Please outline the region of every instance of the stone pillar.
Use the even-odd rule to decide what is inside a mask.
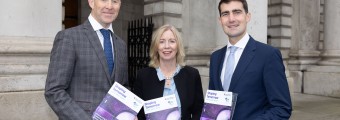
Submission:
[[[57,119],[54,113],[47,104],[43,95],[44,91],[46,76],[49,60],[49,55],[51,50],[53,39],[56,33],[62,29],[62,0],[55,0],[51,1],[41,0],[31,0],[27,1],[21,0],[13,0],[9,1],[1,1],[0,4],[1,11],[0,12],[0,69],[0,119],[12,120],[10,119],[47,119],[52,120]]]
[[[304,87],[305,93],[321,95],[335,97],[340,97],[340,41],[338,40],[338,36],[340,33],[340,28],[339,30],[340,23],[339,18],[340,20],[340,1],[336,0],[325,0],[325,9],[324,14],[325,12],[324,35],[325,39],[324,40],[324,50],[321,55],[323,59],[319,62],[319,66],[312,67],[307,69],[306,73],[304,76]]]
[[[217,13],[216,0],[183,0],[183,14],[182,12],[183,25],[182,32],[185,43],[186,55],[186,61],[187,65],[193,66],[198,69],[201,75],[203,91],[205,93],[208,87],[209,79],[209,68],[207,64],[210,58],[211,51],[215,48],[216,35],[217,30],[216,32],[217,16],[213,13]]]
[[[292,77],[290,77],[289,70],[287,67],[287,60],[289,59],[288,52],[289,54],[289,49],[291,46],[291,31],[292,21],[291,23],[292,15],[292,1],[288,0],[269,0],[268,3],[269,10],[268,15],[268,44],[279,49],[280,49],[285,67],[286,67],[286,73],[287,81],[289,86],[291,97],[293,97],[292,92],[293,94],[294,88],[294,82]]]
[[[247,30],[250,35],[255,39],[263,43],[267,43],[267,37],[268,13],[268,1],[266,0],[247,0],[249,13],[251,14],[251,19],[247,26]]]
[[[315,13],[320,13],[320,0],[297,0],[293,2],[293,11],[294,9],[293,15],[292,30],[293,28],[292,35],[292,40],[291,49],[289,53],[290,58],[288,62],[288,66],[291,74],[295,81],[295,92],[303,92],[303,86],[302,77],[307,68],[316,64],[319,60],[320,51],[318,50],[319,40],[319,35],[320,15]]]
[[[16,37],[20,36],[24,37],[28,36],[37,37],[54,37],[57,31],[61,30],[62,24],[61,19],[62,21],[61,6],[61,0],[45,1],[47,0],[31,0],[27,1],[17,0],[6,1],[0,1],[0,9],[1,7],[0,15],[1,13],[0,20],[0,25],[1,27],[0,36],[16,36]]]
[[[144,16],[149,17],[153,17],[154,27],[157,28],[165,24],[170,24],[174,26],[181,31],[182,31],[183,22],[182,17],[182,0],[144,0]]]
[[[322,61],[319,62],[320,65],[327,66],[340,66],[340,41],[338,40],[338,36],[340,33],[339,24],[340,26],[340,1],[332,0],[325,0],[325,15],[324,34],[325,39],[324,42],[324,50],[322,54]]]

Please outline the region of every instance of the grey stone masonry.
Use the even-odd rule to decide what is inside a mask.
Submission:
[[[1,14],[0,19],[0,98],[0,120],[55,120],[57,119],[55,114],[48,105],[44,97],[44,89],[50,54],[54,37],[58,31],[62,30],[63,11],[62,2],[65,0],[54,0],[50,1],[42,0],[33,0],[27,1],[17,0],[5,1],[0,1]]]
[[[1,115],[0,120],[58,120],[56,115],[55,114],[45,101],[44,95],[44,91],[23,91],[21,92],[16,92],[0,93],[0,117]]]
[[[289,49],[291,46],[292,26],[291,20],[292,18],[293,10],[292,5],[292,1],[290,0],[270,0],[268,3],[268,30],[268,36],[269,36],[268,40],[268,44],[274,47],[280,48],[284,60],[287,60],[289,51]]]
[[[314,65],[319,61],[320,50],[319,52],[318,48],[320,38],[319,36],[320,32],[319,27],[314,27],[316,26],[320,26],[320,16],[314,14],[320,12],[320,0],[300,0],[298,1],[294,1],[295,5],[294,3],[293,9],[294,7],[293,21],[294,21],[292,26],[293,30],[292,35],[292,44],[290,54],[290,58],[289,62],[290,70],[296,70],[294,71],[305,70],[307,66]]]
[[[325,0],[325,12],[324,35],[324,50],[322,54],[323,60],[318,63],[321,65],[333,65],[340,66],[340,41],[338,40],[338,36],[340,33],[340,28],[339,30],[340,22],[340,11],[339,4],[340,6],[340,1],[334,0]]]
[[[0,37],[0,105],[0,112],[1,120],[9,120],[14,119],[18,120],[29,119],[33,119],[40,120],[47,119],[52,120],[57,118],[54,113],[47,104],[43,94],[45,85],[46,77],[49,61],[50,52],[52,47],[53,38],[29,37]]]
[[[280,49],[284,61],[283,62],[286,68],[286,75],[291,95],[293,98],[292,93],[293,93],[295,88],[294,79],[292,78],[288,68],[287,64],[289,57],[289,51],[291,46],[292,32],[292,24],[293,6],[292,8],[293,1],[291,0],[269,0],[268,3],[268,44],[272,46]]]
[[[324,0],[324,15],[325,19],[324,24],[324,48],[321,54],[321,61],[318,62],[318,66],[311,67],[306,70],[306,73],[303,78],[304,82],[304,92],[309,94],[313,94],[327,96],[336,97],[340,98],[340,68],[340,41],[338,40],[338,36],[340,33],[340,28],[339,30],[340,23],[339,18],[340,20],[340,1],[336,0]]]
[[[180,0],[144,0],[144,16],[149,17],[153,17],[154,27],[157,28],[165,24],[170,24],[174,26],[181,31],[182,27],[182,22],[183,24],[182,17],[182,1]]]
[[[26,91],[43,90],[45,82],[49,60],[50,51],[52,46],[52,42],[53,38],[45,38],[23,37],[0,37],[0,87],[0,92],[19,91]]]
[[[62,0],[53,0],[49,1],[45,0],[32,0],[28,1],[24,0],[2,0],[0,3],[0,27],[1,25],[0,32],[0,36],[20,36],[43,37],[53,37],[62,27],[62,13],[61,15],[62,9]]]
[[[296,84],[295,89],[296,92],[303,92],[302,79],[305,73],[304,72],[308,67],[315,66],[320,59],[319,55],[320,55],[319,47],[320,33],[320,28],[319,30],[320,22],[320,15],[314,13],[320,13],[320,0],[300,0],[294,1],[293,8],[294,10],[293,15],[292,30],[293,28],[292,35],[292,44],[291,49],[289,54],[290,58],[288,62],[288,67],[294,79]]]
[[[320,26],[319,28],[320,32],[319,36],[320,38],[318,48],[319,50],[323,50],[324,42],[323,44],[324,40],[324,21],[325,23],[324,14],[324,8],[325,10],[324,1],[326,0],[320,0],[320,10],[319,8],[320,12]]]

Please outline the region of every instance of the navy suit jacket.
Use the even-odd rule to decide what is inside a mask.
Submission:
[[[285,69],[280,51],[277,49],[265,44],[257,42],[251,36],[242,54],[233,74],[229,90],[227,90],[238,94],[238,96],[235,111],[233,116],[233,120],[284,120],[289,119],[292,109],[291,100],[288,85],[285,74]],[[218,90],[223,91],[223,89],[220,78],[226,51],[227,47],[224,47],[212,53],[210,61],[210,76],[209,89],[214,90]]]

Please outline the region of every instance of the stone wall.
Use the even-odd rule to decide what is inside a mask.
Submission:
[[[0,36],[19,36],[42,37],[53,37],[57,31],[61,30],[62,18],[61,0],[45,1],[47,0],[28,0],[30,1],[22,0],[2,0],[0,3],[0,24],[1,28],[0,32]]]
[[[290,47],[291,47],[292,25],[292,17],[293,11],[292,4],[292,0],[269,0],[268,9],[268,36],[269,38],[267,43],[274,47],[280,48],[282,55],[284,60],[287,60]]]
[[[44,97],[44,89],[48,64],[49,62],[49,56],[55,34],[62,29],[62,0],[55,0],[51,1],[41,0],[31,0],[27,1],[19,0],[13,0],[9,1],[1,1],[0,4],[1,11],[0,22],[0,79],[0,120],[24,120],[28,119],[33,120],[50,120],[57,119],[54,113],[47,104]]]
[[[324,44],[323,46],[324,42],[324,23],[325,21],[324,16],[325,16],[324,14],[325,6],[324,4],[325,0],[320,0],[320,10],[319,8],[320,12],[320,17],[319,15],[320,19],[320,24],[319,29],[320,33],[319,36],[320,38],[318,46],[318,50],[322,50],[324,47],[323,48]]]
[[[280,49],[285,67],[286,67],[286,72],[287,82],[288,82],[291,95],[291,97],[294,90],[294,83],[293,78],[290,77],[290,73],[288,68],[287,67],[287,62],[289,58],[289,53],[291,45],[292,27],[292,18],[293,10],[292,6],[293,2],[292,0],[269,0],[268,3],[268,37],[268,44],[272,46]]]
[[[45,83],[49,60],[49,57],[52,45],[53,38],[31,37],[8,37],[0,36],[0,104],[0,120],[24,120],[28,119],[33,120],[52,120],[57,119],[54,113],[47,104],[44,95],[44,91]]]
[[[322,14],[320,15],[324,18],[323,22],[319,22],[323,25],[318,29],[323,29],[322,35],[323,41],[322,40],[323,45],[321,51],[320,58],[316,66],[312,66],[307,69],[303,77],[305,93],[312,94],[327,96],[336,97],[340,98],[340,89],[339,85],[340,81],[340,43],[338,39],[338,35],[340,34],[340,30],[338,26],[340,26],[340,21],[339,23],[340,15],[340,1],[332,0],[325,0],[321,2]]]

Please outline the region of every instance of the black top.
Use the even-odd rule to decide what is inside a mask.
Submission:
[[[181,103],[181,114],[182,120],[187,120],[191,119],[195,120],[199,120],[201,114],[204,101],[203,96],[201,80],[200,75],[197,69],[193,68],[194,67],[184,66],[179,72],[175,77],[174,75],[174,80],[176,87]],[[142,69],[138,71],[136,80],[134,86],[134,93],[144,100],[148,100],[156,98],[162,97],[165,83],[165,80],[159,82],[156,69],[151,67],[147,67]],[[138,120],[146,120],[143,108],[138,114]]]

